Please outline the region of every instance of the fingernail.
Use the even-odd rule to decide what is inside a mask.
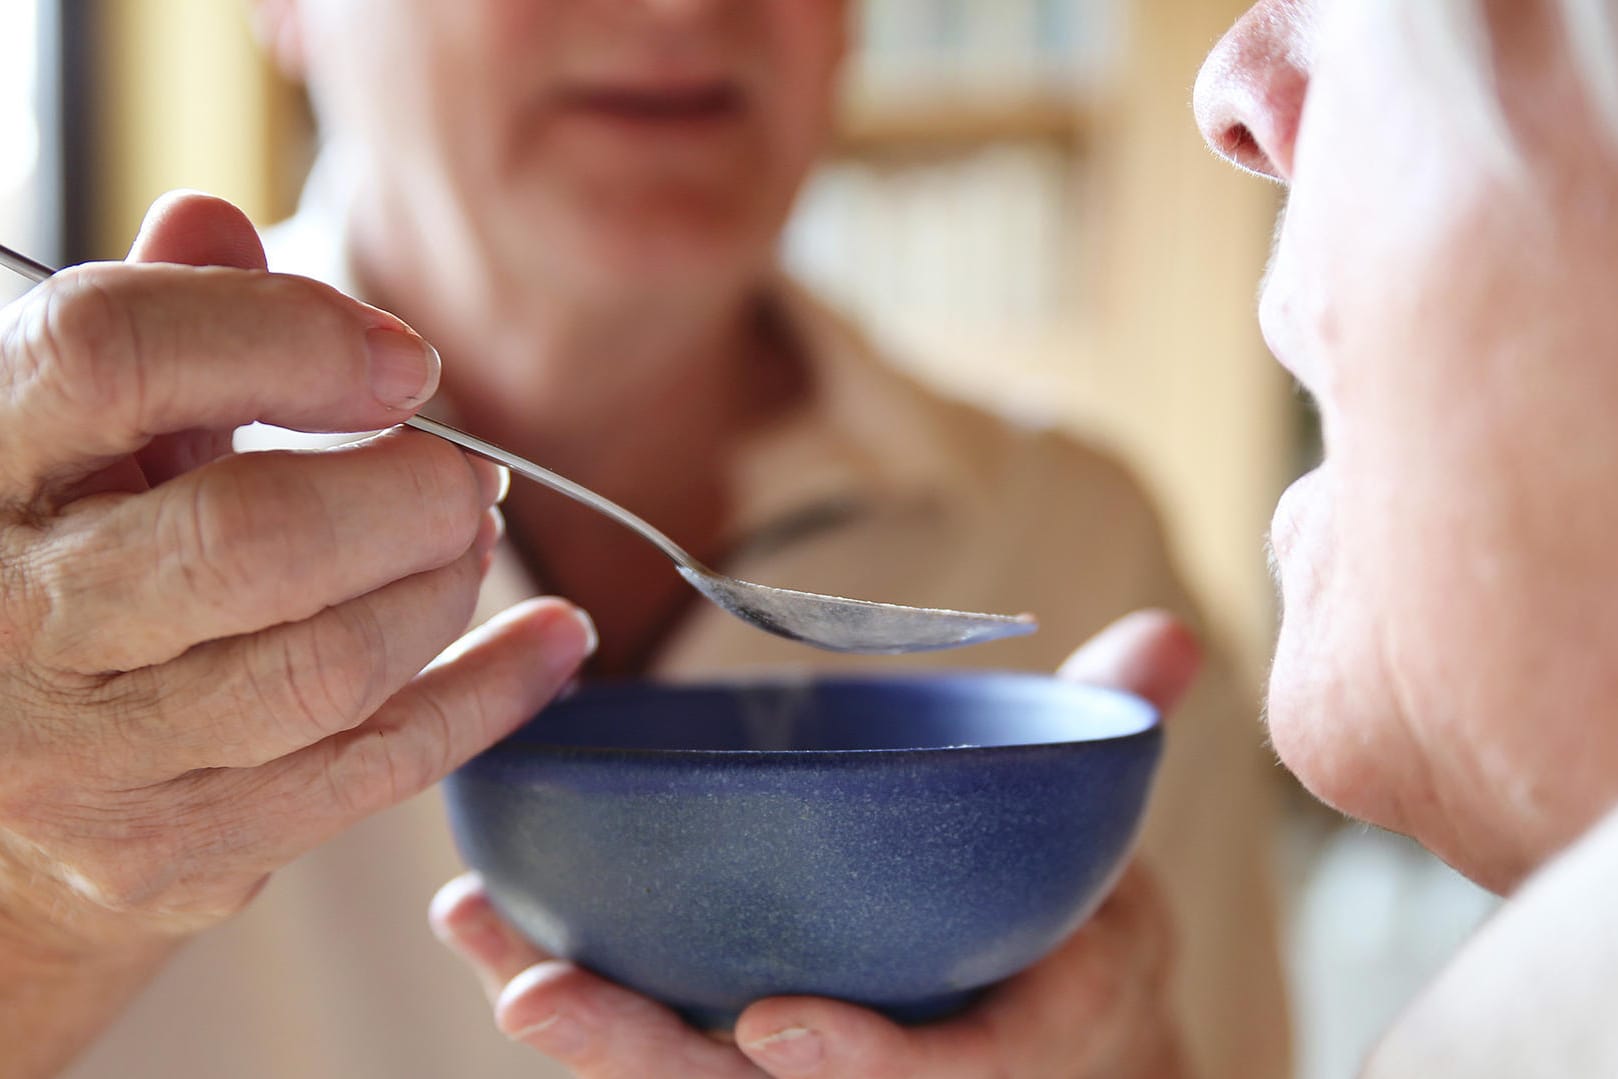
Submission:
[[[376,398],[388,407],[401,410],[412,409],[429,399],[437,390],[441,369],[441,360],[436,350],[416,335],[380,327],[369,330],[366,335],[371,388]]]
[[[490,506],[499,505],[504,501],[510,485],[510,473],[505,467],[469,454],[467,455],[477,479],[483,504]]]
[[[474,965],[493,970],[498,969],[511,951],[511,941],[499,927],[485,922],[440,927],[436,922],[433,927],[441,941]]]
[[[545,606],[562,606],[564,610],[548,612],[540,629],[542,637],[538,643],[539,655],[553,679],[557,691],[576,676],[579,668],[597,650],[599,639],[594,623],[587,614],[578,608],[555,599],[546,599]],[[575,625],[567,625],[570,618]]]
[[[467,874],[442,887],[430,902],[428,922],[435,935],[454,951],[475,964],[496,968],[512,950],[512,941],[504,930],[482,890],[481,878]]]
[[[587,658],[591,656],[597,651],[599,644],[599,635],[596,627],[592,619],[582,608],[573,607],[570,612],[585,632],[585,645],[581,658]]]
[[[483,515],[474,543],[474,549],[478,554],[483,564],[484,573],[490,568],[495,550],[504,536],[506,528],[503,514],[497,507],[490,507]]]
[[[802,1027],[788,1027],[759,1040],[745,1044],[744,1048],[751,1054],[762,1058],[771,1068],[789,1072],[808,1073],[819,1067],[824,1058],[824,1046],[822,1037],[818,1032]]]
[[[513,1041],[520,1042],[550,1055],[564,1059],[579,1055],[587,1045],[588,1035],[583,1026],[565,1014],[555,1013],[536,1023],[530,1025],[510,1036]]]

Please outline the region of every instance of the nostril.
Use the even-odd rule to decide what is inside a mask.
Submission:
[[[1232,123],[1222,129],[1215,143],[1215,148],[1222,156],[1242,169],[1270,178],[1280,180],[1282,175],[1270,153],[1248,125],[1240,123]]]
[[[1219,148],[1222,153],[1245,167],[1252,168],[1262,156],[1258,141],[1249,128],[1243,124],[1234,124],[1224,130],[1219,140]]]

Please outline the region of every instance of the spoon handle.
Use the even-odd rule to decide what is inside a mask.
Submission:
[[[404,421],[404,425],[442,438],[472,453],[506,467],[513,472],[562,494],[595,510],[636,532],[653,544],[678,565],[698,570],[704,569],[693,558],[658,529],[628,510],[583,486],[482,439],[452,426],[417,414]]]
[[[662,532],[632,512],[580,485],[482,439],[449,425],[421,416],[414,416],[404,421],[406,425],[439,437],[596,510],[639,534],[653,544],[678,565],[700,571],[704,568]],[[55,274],[52,268],[0,244],[0,265],[34,282],[42,282]]]
[[[51,268],[7,247],[0,245],[0,265],[16,273],[37,283],[43,282],[55,273]]]

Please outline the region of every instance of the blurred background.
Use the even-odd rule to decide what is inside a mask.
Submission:
[[[1190,123],[1190,87],[1203,55],[1245,5],[1229,0],[870,0],[854,7],[859,47],[847,71],[837,146],[806,190],[782,251],[783,264],[865,325],[887,350],[942,389],[1107,444],[1129,461],[1159,501],[1181,565],[1253,688],[1255,723],[1276,614],[1261,545],[1276,495],[1314,456],[1311,413],[1259,340],[1253,301],[1280,193],[1215,161]],[[152,198],[180,186],[227,196],[264,224],[289,214],[314,148],[307,107],[299,91],[278,79],[258,53],[243,4],[229,0],[0,0],[0,239],[51,262],[122,256]],[[1297,792],[1275,862],[1287,895],[1301,1077],[1349,1075],[1379,1028],[1493,904],[1406,841],[1342,823]],[[0,301],[20,293],[20,283],[0,279]]]

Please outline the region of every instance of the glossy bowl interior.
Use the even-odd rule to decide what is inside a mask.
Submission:
[[[496,906],[538,945],[663,1001],[703,1026],[726,1026],[751,1001],[768,995],[808,993],[850,999],[912,1022],[935,1018],[964,1005],[974,992],[1031,964],[1055,947],[1099,902],[1121,865],[1139,825],[1162,742],[1156,713],[1138,698],[1037,676],[987,673],[872,678],[788,679],[695,686],[624,684],[592,687],[550,707],[519,732],[471,762],[445,784],[452,825],[464,858],[483,874]]]

